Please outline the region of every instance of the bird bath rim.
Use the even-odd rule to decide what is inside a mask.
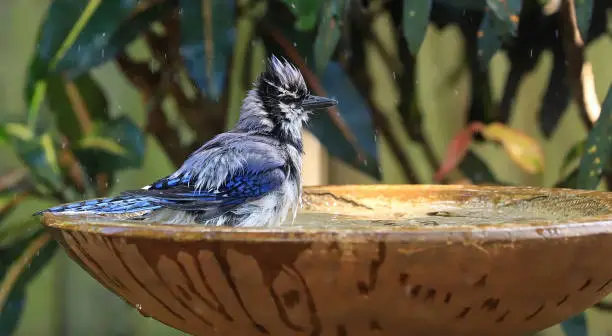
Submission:
[[[72,216],[49,213],[43,214],[43,223],[46,227],[64,230],[95,233],[106,236],[117,236],[135,238],[161,239],[177,241],[197,241],[204,240],[227,241],[318,241],[341,240],[346,242],[387,241],[481,241],[491,241],[581,236],[612,232],[612,193],[599,191],[573,189],[499,186],[451,185],[337,185],[304,187],[304,196],[322,194],[345,195],[386,192],[399,197],[404,193],[420,192],[424,195],[438,194],[438,196],[466,193],[499,195],[514,196],[521,196],[555,195],[588,197],[605,203],[611,210],[610,214],[595,216],[586,216],[555,221],[543,220],[531,223],[511,223],[476,225],[402,227],[401,229],[390,231],[373,229],[369,230],[359,229],[338,230],[322,228],[295,228],[285,227],[281,229],[277,227],[244,228],[240,227],[214,227],[197,225],[163,224],[146,224],[130,221],[111,221],[97,220],[95,224],[82,223],[87,220],[79,216],[76,222]]]

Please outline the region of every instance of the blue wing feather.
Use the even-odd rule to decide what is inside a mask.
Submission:
[[[116,197],[89,200],[56,206],[36,213],[49,212],[78,212],[104,214],[115,214],[130,213],[167,208],[177,210],[198,212],[198,219],[208,219],[217,216],[245,203],[263,196],[279,188],[286,179],[288,171],[287,161],[277,152],[273,146],[256,137],[252,137],[250,141],[244,141],[244,136],[226,134],[219,136],[217,140],[208,143],[190,157],[177,173],[161,179],[150,185],[148,189],[140,189],[127,191]],[[219,147],[228,148],[223,155],[242,155],[244,160],[241,167],[234,174],[230,174],[224,183],[215,190],[197,190],[195,186],[199,176],[196,172],[200,169],[215,169],[216,167],[206,167],[206,156],[204,152]],[[230,143],[232,141],[236,144],[240,143],[239,149]],[[229,153],[233,151],[239,151],[234,154]]]
[[[160,201],[152,198],[142,197],[132,197],[121,195],[123,196],[112,197],[93,199],[65,204],[53,207],[34,213],[34,215],[39,215],[45,212],[59,213],[74,212],[105,214],[117,214],[160,209],[164,205]]]
[[[286,172],[284,166],[279,165],[263,171],[252,169],[244,169],[239,173],[231,175],[221,187],[216,190],[195,190],[195,179],[185,174],[177,177],[167,177],[152,184],[149,189],[142,189],[123,192],[124,195],[151,198],[157,200],[167,208],[186,211],[197,211],[201,213],[200,218],[211,218],[219,214],[230,210],[240,205],[260,197],[279,188],[286,178]]]

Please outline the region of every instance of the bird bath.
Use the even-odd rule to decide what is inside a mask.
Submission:
[[[373,186],[338,186],[305,188],[303,209],[292,225],[291,219],[280,228],[217,228],[182,225],[150,225],[134,222],[65,217],[47,213],[42,220],[71,257],[100,282],[146,315],[192,335],[347,335],[520,335],[540,330],[577,314],[604,297],[612,290],[612,263],[607,261],[612,252],[612,193],[563,189],[547,189],[510,187],[377,185]]]

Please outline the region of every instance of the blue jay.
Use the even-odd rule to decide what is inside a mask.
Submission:
[[[216,136],[194,152],[174,173],[140,189],[126,191],[115,197],[95,199],[61,205],[37,212],[35,216],[47,212],[69,215],[89,215],[112,216],[154,223],[251,227],[282,224],[292,208],[294,219],[301,202],[301,170],[303,150],[302,127],[313,110],[331,107],[338,103],[332,99],[311,95],[300,71],[288,62],[272,56],[267,63],[267,68],[258,78],[244,100],[241,107],[239,120],[232,130]]]

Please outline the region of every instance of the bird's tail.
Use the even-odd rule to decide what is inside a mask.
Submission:
[[[53,207],[34,213],[34,216],[43,214],[44,212],[67,214],[96,214],[100,215],[125,214],[136,213],[156,210],[163,206],[149,197],[141,197],[126,195],[121,195],[113,197],[93,199],[77,202],[65,204]]]

